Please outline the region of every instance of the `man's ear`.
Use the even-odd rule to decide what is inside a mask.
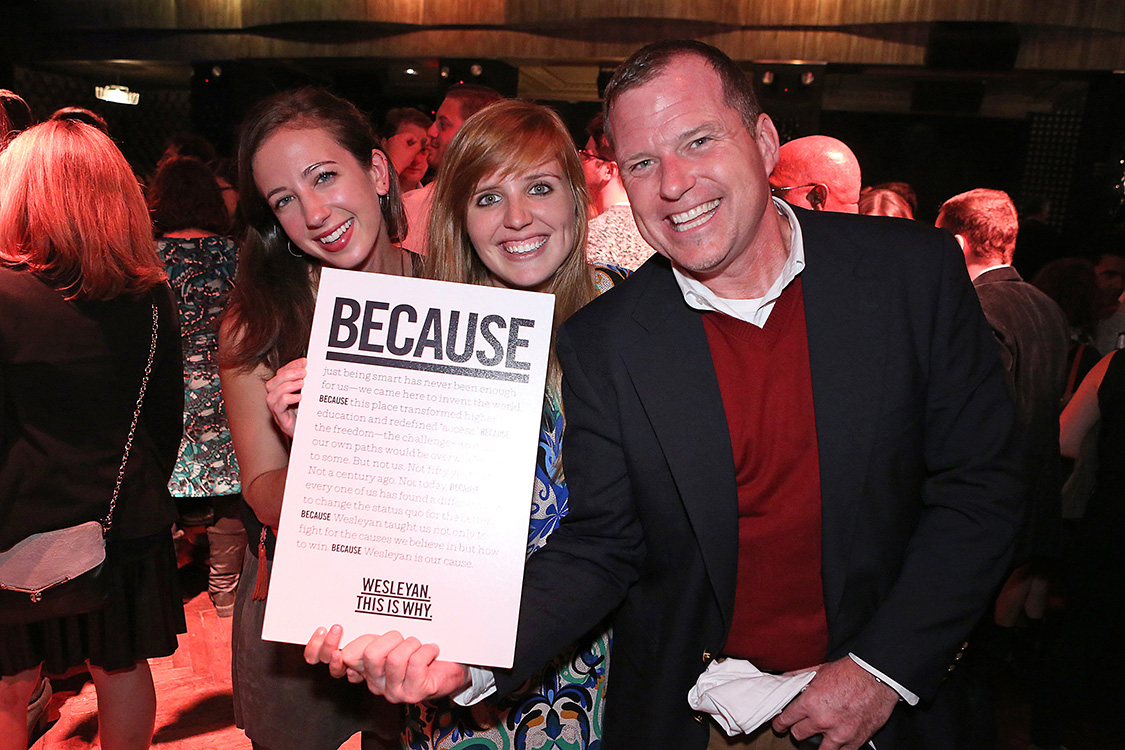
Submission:
[[[759,117],[755,128],[754,137],[760,152],[767,178],[773,171],[778,163],[780,144],[780,138],[770,117],[763,112]]]
[[[828,197],[828,187],[821,183],[817,183],[812,188],[807,196],[809,204],[813,210],[821,211],[826,210],[826,205]]]
[[[604,163],[606,167],[609,178],[611,180],[619,177],[620,173],[618,164],[614,161],[605,161]]]
[[[965,252],[967,245],[967,240],[965,236],[961,234],[954,234],[954,238],[958,243],[962,251]]]

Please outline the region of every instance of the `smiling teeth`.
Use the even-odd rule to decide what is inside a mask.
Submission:
[[[675,231],[686,231],[702,224],[709,220],[720,203],[720,199],[716,199],[679,214],[674,214],[669,217]]]
[[[330,244],[340,239],[340,238],[354,222],[354,218],[347,221],[336,230],[330,234],[317,240],[323,244]]]
[[[505,252],[512,254],[519,255],[527,254],[536,250],[540,247],[547,241],[546,237],[536,239],[532,239],[515,243],[503,243],[502,246]]]

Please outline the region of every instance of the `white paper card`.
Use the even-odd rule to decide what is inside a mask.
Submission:
[[[513,658],[553,309],[553,295],[327,269],[322,272],[310,341],[307,371],[292,448],[263,631],[266,640],[305,644],[316,627],[342,624],[345,643],[360,635],[395,630],[440,645],[442,660],[508,668]]]

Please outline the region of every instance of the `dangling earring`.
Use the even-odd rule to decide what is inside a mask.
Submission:
[[[388,209],[389,198],[387,194],[380,194],[379,199],[380,205],[382,212],[386,213]]]
[[[291,241],[287,241],[287,250],[291,256],[299,258],[303,258],[304,254],[300,252],[294,252],[294,250]]]

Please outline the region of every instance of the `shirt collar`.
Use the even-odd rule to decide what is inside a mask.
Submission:
[[[805,257],[803,245],[803,234],[795,213],[789,205],[776,198],[772,198],[774,205],[779,214],[787,219],[791,232],[788,256],[778,277],[763,297],[752,299],[732,299],[719,297],[701,282],[681,272],[673,266],[673,273],[687,304],[694,309],[709,312],[719,312],[743,321],[762,327],[783,290],[795,279],[805,266]]]
[[[977,275],[977,277],[991,271],[1003,268],[1008,268],[1012,267],[1011,264],[1005,263],[1001,263],[994,265],[990,266],[980,271]]]

